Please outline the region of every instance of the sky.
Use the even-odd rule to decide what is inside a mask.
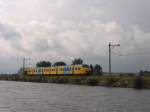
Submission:
[[[31,0],[0,0],[0,73],[16,73],[21,66],[22,68],[22,61],[24,57],[31,59],[26,61],[26,67],[35,66],[36,62],[43,60],[49,61],[53,63],[57,61],[63,61],[70,65],[74,58],[83,58],[84,63],[91,64],[100,64],[103,68],[104,71],[108,72],[108,43],[111,42],[111,44],[120,44],[121,46],[112,48],[112,72],[137,72],[140,70],[150,70],[150,43],[150,13],[149,0]]]

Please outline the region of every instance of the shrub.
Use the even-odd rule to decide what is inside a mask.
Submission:
[[[144,81],[142,77],[140,76],[139,76],[134,79],[134,83],[133,87],[136,89],[142,89],[144,86]]]
[[[90,77],[86,79],[85,84],[91,86],[97,86],[99,82],[97,78],[90,78]]]
[[[115,86],[115,83],[120,79],[116,77],[109,77],[111,76],[105,78],[105,86]]]
[[[68,80],[64,77],[59,77],[61,78],[57,78],[56,83],[60,84],[64,84],[68,82]]]
[[[74,77],[69,79],[69,83],[74,84],[81,84],[82,78],[78,77]]]

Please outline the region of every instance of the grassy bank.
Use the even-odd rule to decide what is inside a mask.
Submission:
[[[72,84],[81,85],[96,86],[100,86],[113,87],[117,87],[134,88],[143,88],[150,89],[150,77],[147,76],[143,77],[137,77],[131,76],[133,77],[125,76],[124,77],[118,76],[52,76],[48,77],[42,76],[37,76],[33,77],[29,76],[7,76],[3,75],[5,76],[0,76],[0,80],[18,81],[35,82],[49,83],[66,84]]]

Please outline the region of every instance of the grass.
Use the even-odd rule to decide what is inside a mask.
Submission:
[[[131,76],[123,76],[125,77],[119,76],[87,76],[20,76],[14,75],[10,76],[4,75],[2,76],[0,76],[0,80],[18,81],[33,82],[51,83],[64,84],[74,84],[79,85],[96,86],[100,86],[113,87],[117,87],[134,88],[138,88],[136,89],[145,88],[150,89],[150,77],[148,76],[143,77]]]

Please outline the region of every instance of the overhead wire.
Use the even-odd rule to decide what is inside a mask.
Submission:
[[[150,52],[144,52],[132,53],[128,53],[124,54],[126,53],[122,54],[120,52],[120,54],[113,51],[112,54],[119,56],[137,56],[146,55],[150,55]]]

